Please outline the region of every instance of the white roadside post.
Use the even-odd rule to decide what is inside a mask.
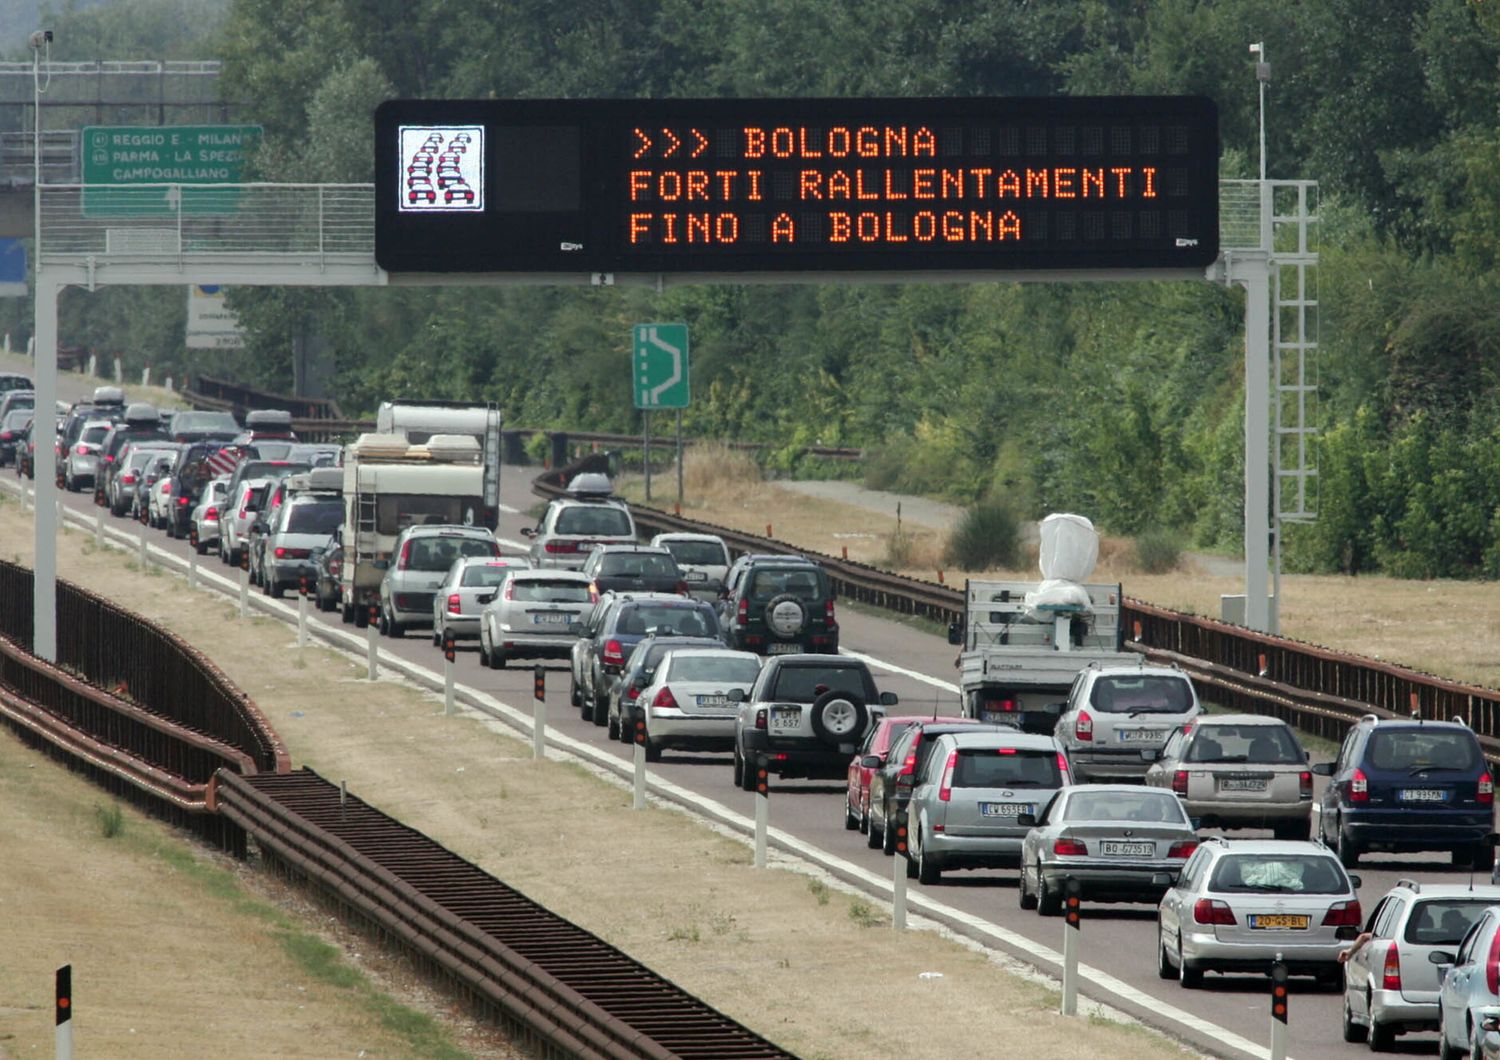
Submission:
[[[94,536],[96,547],[103,547],[104,543],[104,507],[96,505],[96,514]]]
[[[906,830],[904,826],[897,828],[897,835],[895,855],[893,859],[892,896],[892,929],[899,932],[906,930],[907,912],[907,851]],[[886,826],[893,827],[893,821]]]
[[[138,563],[144,573],[148,563],[147,523],[139,522],[138,539]]]
[[[768,825],[769,815],[769,795],[768,772],[764,759],[758,758],[756,763],[755,786],[756,793],[755,824],[754,867],[761,869],[767,868]]]
[[[297,627],[297,644],[299,648],[306,648],[308,639],[308,594],[307,575],[304,573],[299,576],[298,614]]]
[[[1065,1016],[1075,1016],[1077,1012],[1078,967],[1080,924],[1080,885],[1076,879],[1070,878],[1065,881],[1064,904],[1064,933],[1061,1014]]]
[[[1271,1012],[1272,1016],[1271,1033],[1270,1060],[1286,1060],[1288,1046],[1288,1010],[1289,1006],[1288,987],[1289,972],[1282,960],[1282,954],[1277,952],[1271,971],[1272,993]]]
[[[646,801],[645,797],[646,781],[645,741],[646,737],[645,724],[643,719],[638,719],[635,724],[633,755],[634,772],[633,777],[633,809],[642,810],[646,808]]]
[[[378,649],[377,642],[378,630],[377,626],[378,616],[378,605],[371,603],[369,607],[369,616],[366,628],[368,679],[373,682],[377,679],[377,663]]]
[[[445,631],[442,640],[444,656],[444,716],[451,716],[455,713],[454,698],[454,691],[456,652],[455,640],[451,631]]]
[[[73,1046],[72,1016],[71,965],[63,965],[56,970],[55,981],[55,1055],[58,1060],[72,1060],[74,1055]]]
[[[239,617],[244,618],[248,617],[249,563],[248,550],[242,546],[240,554],[240,566],[238,596],[239,608]]]
[[[545,700],[545,671],[542,665],[538,664],[534,666],[533,705],[533,731],[532,735],[534,759],[539,761],[545,758],[546,705]]]
[[[196,545],[194,543],[189,549],[187,556],[188,568],[187,577],[187,581],[189,589],[197,589],[197,562],[198,554]]]

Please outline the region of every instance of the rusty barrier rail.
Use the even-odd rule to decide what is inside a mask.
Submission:
[[[1500,691],[1444,679],[1406,667],[1156,606],[1128,597],[1121,612],[1128,638],[1126,647],[1160,661],[1176,663],[1219,692],[1218,698],[1238,709],[1276,715],[1306,732],[1340,741],[1349,726],[1365,714],[1447,720],[1461,717],[1475,730],[1488,759],[1500,765]],[[945,625],[964,620],[964,591],[907,577],[856,562],[790,546],[786,543],[632,504],[634,519],[644,533],[679,531],[718,534],[734,553],[795,551],[818,561],[827,571],[837,594],[897,613],[930,619]],[[590,456],[565,468],[545,472],[533,481],[533,491],[546,499],[563,495],[567,479],[578,472],[604,470],[600,457]]]
[[[445,848],[331,784],[309,769],[288,774],[245,776],[224,772],[215,780],[213,798],[218,810],[255,839],[263,855],[317,886],[333,901],[400,943],[420,961],[457,981],[467,994],[492,1011],[542,1055],[621,1060],[731,1060],[792,1056],[586,931],[548,911]]]

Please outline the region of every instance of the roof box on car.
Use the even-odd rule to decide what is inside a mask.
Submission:
[[[285,410],[274,410],[258,410],[250,412],[244,418],[245,427],[252,431],[289,430],[292,422],[291,413]]]
[[[94,389],[92,399],[92,403],[96,405],[124,405],[124,391],[118,386],[101,386]]]
[[[125,410],[124,418],[128,427],[154,427],[159,425],[160,421],[159,413],[152,405],[142,402],[137,402],[129,405]]]
[[[288,477],[286,481],[288,491],[324,491],[341,492],[343,487],[343,469],[339,467],[317,467]]]
[[[566,487],[568,494],[578,497],[608,497],[613,495],[612,485],[608,475],[601,472],[582,472],[573,477]]]

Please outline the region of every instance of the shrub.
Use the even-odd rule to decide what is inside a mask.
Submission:
[[[100,833],[106,839],[114,838],[120,835],[124,829],[124,819],[121,806],[117,803],[112,803],[108,805],[95,805],[95,814]]]
[[[907,461],[910,457],[913,446],[909,439],[899,436],[893,438],[884,445],[869,451],[864,462],[864,485],[871,490],[890,490],[898,488],[905,478]]]
[[[1015,511],[1008,503],[993,497],[986,497],[965,511],[950,535],[944,557],[947,563],[958,569],[978,571],[999,567],[1014,568],[1021,564],[1021,522]]]
[[[1181,549],[1178,536],[1170,530],[1154,529],[1143,532],[1135,538],[1134,547],[1135,564],[1138,570],[1147,574],[1162,574],[1175,570],[1180,563]]]

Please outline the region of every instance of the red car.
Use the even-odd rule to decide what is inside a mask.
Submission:
[[[870,804],[869,799],[871,776],[884,763],[891,746],[906,727],[914,723],[931,720],[931,715],[883,717],[870,732],[859,752],[851,760],[847,773],[845,829],[868,833]]]

